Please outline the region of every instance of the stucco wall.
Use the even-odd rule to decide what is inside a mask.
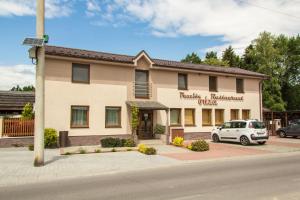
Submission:
[[[45,112],[45,123],[46,127],[51,127],[61,131],[67,130],[71,136],[88,135],[110,135],[131,134],[129,122],[130,112],[126,105],[126,100],[155,100],[171,108],[195,108],[195,120],[196,126],[192,127],[185,127],[185,132],[204,132],[211,131],[212,127],[202,127],[202,108],[212,108],[212,121],[214,124],[214,108],[225,109],[225,121],[230,120],[230,109],[240,109],[239,115],[242,116],[242,109],[247,109],[251,110],[251,118],[260,119],[259,80],[244,78],[244,85],[245,93],[241,94],[236,94],[236,77],[224,76],[218,76],[218,91],[213,94],[231,96],[243,96],[244,101],[218,101],[218,106],[207,106],[199,105],[196,99],[181,99],[177,88],[178,72],[153,69],[147,59],[141,57],[136,68],[137,69],[149,70],[149,79],[152,86],[152,95],[150,99],[135,99],[133,91],[134,75],[134,66],[120,66],[95,63],[84,61],[83,63],[90,64],[90,84],[80,84],[71,82],[72,70],[72,61],[50,58],[46,58],[46,64],[45,101],[46,105]],[[188,90],[184,91],[187,94],[197,93],[203,97],[207,96],[210,97],[208,75],[197,73],[188,73]],[[85,105],[89,106],[89,128],[70,128],[71,105]],[[122,128],[105,128],[105,106],[121,106],[121,124]],[[155,111],[154,121],[165,125],[166,119],[165,111]],[[184,124],[184,110],[182,109],[182,124]]]
[[[114,67],[96,64],[90,64],[91,80],[90,84],[80,84],[71,82],[71,74],[72,66],[71,62],[65,61],[60,61],[51,59],[47,59],[46,64],[45,98],[45,126],[54,128],[60,131],[69,131],[69,135],[73,136],[80,135],[114,135],[127,134],[128,131],[127,110],[126,102],[128,93],[128,88],[126,84],[130,81],[127,81],[132,78],[128,69],[119,67]],[[70,128],[71,105],[84,105],[89,106],[89,128]],[[122,128],[105,128],[105,106],[121,106],[121,124]]]
[[[242,109],[246,109],[250,110],[250,117],[253,119],[260,119],[259,84],[259,79],[244,79],[244,88],[245,92],[240,94],[236,93],[236,77],[231,77],[219,76],[217,81],[218,85],[218,92],[209,92],[208,82],[209,76],[207,75],[200,75],[196,73],[188,75],[188,90],[184,91],[180,91],[177,88],[177,72],[169,72],[157,71],[152,73],[152,77],[155,83],[157,91],[157,100],[170,108],[182,108],[182,125],[185,129],[185,132],[206,132],[212,130],[213,126],[202,126],[202,108],[212,109],[212,121],[213,125],[215,120],[214,115],[214,109],[224,109],[224,121],[230,121],[230,109],[239,109],[239,118],[242,118]],[[180,98],[180,92],[188,94],[198,93],[203,98],[207,97],[210,98],[211,94],[230,96],[243,96],[244,101],[222,100],[224,101],[219,100],[217,106],[207,105],[199,105],[197,99],[186,99]],[[184,112],[184,108],[195,108],[195,126],[191,127],[184,127]],[[158,112],[157,119],[158,123],[165,124],[166,119],[165,118],[164,112]]]

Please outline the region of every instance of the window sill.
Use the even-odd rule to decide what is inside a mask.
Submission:
[[[120,126],[105,126],[105,128],[123,128]]]
[[[70,128],[74,129],[79,128],[89,128],[89,126],[71,126]]]
[[[172,124],[174,125],[170,125],[170,127],[181,127],[183,125],[179,124]]]
[[[185,125],[185,127],[196,127],[195,123],[194,125]]]
[[[202,127],[210,127],[214,125],[211,124],[206,124],[202,125]]]
[[[76,81],[72,80],[72,83],[79,84],[90,84],[90,81],[87,82],[83,81]]]

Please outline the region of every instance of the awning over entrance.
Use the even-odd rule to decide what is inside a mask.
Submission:
[[[135,106],[140,109],[145,110],[168,110],[168,107],[156,101],[127,101],[126,104],[131,107],[134,106]]]

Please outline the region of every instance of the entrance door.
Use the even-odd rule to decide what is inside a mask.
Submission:
[[[139,113],[139,118],[138,135],[139,139],[153,139],[153,111],[144,110],[140,110]]]

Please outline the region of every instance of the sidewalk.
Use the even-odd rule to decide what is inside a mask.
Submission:
[[[151,145],[157,149],[158,155],[148,156],[135,151],[85,154],[69,155],[59,155],[59,150],[47,149],[45,152],[45,167],[33,167],[33,152],[25,148],[4,148],[0,149],[0,187],[5,186],[25,184],[29,183],[51,181],[61,179],[99,175],[105,174],[148,169],[162,167],[167,167],[201,161],[202,162],[226,159],[235,159],[259,156],[270,155],[270,156],[285,153],[300,152],[300,140],[272,138],[264,145],[253,145],[244,147],[238,144],[228,143],[214,143],[210,142],[210,150],[205,152],[192,152],[185,148],[177,147],[170,145]]]
[[[5,149],[0,149],[0,186],[16,185],[30,183],[40,181],[48,181],[67,178],[89,176],[112,173],[115,173],[124,171],[144,169],[180,164],[180,161],[170,158],[157,155],[153,156],[148,156],[135,151],[128,152],[124,152],[81,154],[66,156],[59,156],[59,150],[52,150],[47,149],[45,152],[45,166],[41,167],[33,167],[33,152],[26,149],[28,148],[7,148]]]

